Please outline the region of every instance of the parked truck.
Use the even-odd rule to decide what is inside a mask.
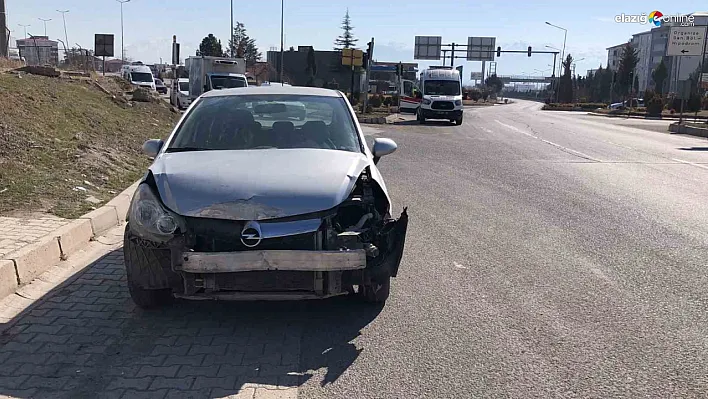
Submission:
[[[246,69],[245,60],[241,58],[229,58],[205,56],[191,56],[185,60],[185,68],[188,74],[190,101],[193,101],[203,93],[212,90],[243,87],[249,86],[245,75]]]

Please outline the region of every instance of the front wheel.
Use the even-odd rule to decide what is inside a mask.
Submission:
[[[371,281],[370,283],[366,284],[360,286],[361,294],[365,302],[372,303],[379,303],[377,304],[385,303],[389,296],[390,292],[390,287],[391,277],[385,277],[385,279],[381,281]]]
[[[128,290],[133,301],[138,307],[146,309],[153,308],[168,304],[173,300],[172,291],[169,287],[168,277],[164,271],[170,268],[170,250],[163,248],[151,248],[140,244],[139,240],[130,233],[130,228],[128,224],[125,232],[123,249],[124,261],[126,269]]]
[[[460,119],[455,120],[455,124],[458,126],[462,125],[463,121],[463,118],[458,118]]]
[[[419,108],[417,114],[417,119],[420,123],[421,124],[425,124],[426,122],[426,120]]]

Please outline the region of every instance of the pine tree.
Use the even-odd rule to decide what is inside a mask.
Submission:
[[[618,69],[617,82],[619,86],[620,92],[624,96],[632,86],[636,66],[639,62],[638,51],[632,47],[631,43],[627,43],[623,49],[622,56],[620,60],[620,64]]]
[[[335,45],[334,49],[340,51],[346,48],[355,48],[356,43],[358,39],[354,37],[352,32],[354,28],[351,24],[350,17],[347,9],[346,13],[341,26],[343,33],[336,39],[334,43]]]
[[[663,57],[662,58],[659,64],[652,72],[652,79],[655,84],[655,89],[657,93],[661,95],[663,91],[664,82],[668,76],[668,71],[665,63]]]
[[[213,56],[220,57],[224,55],[222,47],[221,41],[216,38],[213,34],[210,34],[206,37],[204,37],[197,51],[197,56]]]
[[[244,24],[237,21],[231,38],[228,43],[230,55],[236,58],[244,58],[247,65],[252,65],[260,60],[262,56],[255,43],[255,39],[250,38],[247,34]]]

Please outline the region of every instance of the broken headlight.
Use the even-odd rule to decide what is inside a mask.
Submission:
[[[139,185],[138,189],[135,194],[132,201],[129,214],[129,218],[131,229],[141,237],[147,239],[163,242],[168,240],[173,237],[176,232],[185,230],[185,223],[183,218],[165,208],[148,184],[143,183]]]

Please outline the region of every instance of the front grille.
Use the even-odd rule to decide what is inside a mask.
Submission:
[[[450,101],[434,101],[431,106],[431,109],[444,110],[453,110],[454,108],[454,103]]]
[[[245,222],[215,219],[197,218],[186,218],[187,233],[192,239],[192,249],[197,252],[227,252],[253,250],[316,250],[316,232],[275,238],[263,239],[260,244],[253,248],[246,247],[241,241],[240,235]]]
[[[252,271],[248,272],[222,273],[214,276],[217,291],[223,291],[265,292],[289,291],[314,291],[315,287],[314,284],[315,280],[314,272],[300,271]]]

